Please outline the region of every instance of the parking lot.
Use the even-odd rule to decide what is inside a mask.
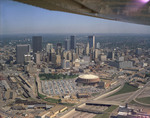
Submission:
[[[42,91],[44,94],[49,95],[51,96],[56,95],[60,96],[68,94],[70,95],[74,95],[78,93],[91,93],[89,94],[94,93],[100,92],[103,90],[92,86],[85,86],[80,87],[76,85],[75,79],[68,79],[66,80],[55,80],[45,81],[41,81]]]

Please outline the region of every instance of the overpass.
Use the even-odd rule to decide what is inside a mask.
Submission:
[[[99,100],[96,100],[92,101],[86,102],[86,105],[99,105],[106,106],[117,105],[117,106],[121,105],[121,102],[117,101],[111,101]]]

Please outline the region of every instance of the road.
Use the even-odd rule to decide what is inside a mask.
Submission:
[[[13,117],[14,115],[10,113],[8,113],[1,108],[0,109],[0,113],[8,117]]]
[[[132,101],[133,100],[134,100],[143,92],[146,87],[150,85],[150,81],[146,83],[143,88],[140,89],[135,92],[127,99],[126,100],[124,103],[128,103]]]
[[[121,87],[122,89],[122,87],[126,81],[127,80],[123,81],[117,82],[119,83],[115,86],[113,86],[113,88],[105,90],[105,91],[98,96],[91,99],[89,100],[94,100],[92,101],[97,100],[104,97],[102,96],[106,96],[105,97],[113,93],[112,92],[111,90],[120,85],[122,85],[118,88],[116,89],[120,90]],[[71,115],[75,114],[76,110],[75,112],[75,108],[73,108],[73,109],[61,117],[62,118],[68,118],[68,116],[73,116]],[[81,103],[75,106],[75,107],[79,107],[83,105],[86,105],[84,104],[88,101],[85,101]],[[114,89],[113,91],[115,91]]]
[[[129,96],[135,92],[131,92],[129,93],[119,94],[114,96],[106,97],[105,100],[108,101],[121,101],[119,102],[124,101],[127,99],[128,99]]]

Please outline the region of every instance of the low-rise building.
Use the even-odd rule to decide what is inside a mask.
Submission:
[[[62,112],[68,109],[66,108],[68,107],[61,105],[57,105],[53,107],[50,109],[50,110],[42,112],[38,115],[37,114],[36,118],[54,118],[57,114]]]

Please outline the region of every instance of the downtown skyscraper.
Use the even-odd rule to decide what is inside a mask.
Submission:
[[[33,52],[35,53],[39,51],[39,53],[42,49],[42,36],[33,36],[32,39],[32,44]]]
[[[23,64],[25,60],[25,56],[24,58],[25,54],[28,54],[30,49],[30,45],[25,44],[23,45],[17,45],[16,48],[16,58],[17,64]]]
[[[71,36],[70,39],[70,49],[75,49],[76,47],[76,40],[75,36]]]
[[[67,39],[65,41],[65,50],[70,50],[70,41],[71,40]]]
[[[89,43],[89,47],[95,49],[95,36],[88,36]]]

